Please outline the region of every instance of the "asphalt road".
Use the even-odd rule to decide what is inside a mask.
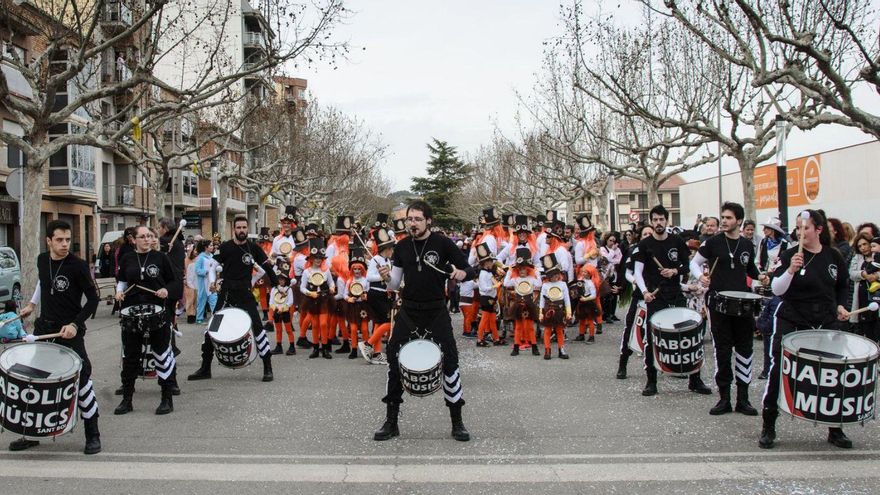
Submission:
[[[260,362],[237,372],[214,365],[212,380],[196,382],[181,381],[182,395],[175,398],[175,412],[166,416],[153,415],[160,395],[156,381],[138,380],[133,413],[114,417],[120,366],[119,326],[103,304],[86,337],[100,406],[103,452],[94,456],[82,455],[83,434],[81,425],[73,433],[25,452],[0,452],[1,493],[262,493],[585,493],[877,493],[880,442],[876,423],[846,429],[856,447],[842,451],[825,442],[825,428],[782,416],[778,422],[778,447],[767,452],[756,447],[761,418],[732,414],[713,418],[707,413],[718,398],[688,393],[686,380],[662,377],[659,396],[646,398],[639,395],[645,380],[639,364],[631,359],[628,380],[615,380],[621,324],[609,325],[594,345],[569,341],[570,360],[545,360],[527,353],[511,358],[508,347],[475,348],[473,340],[458,340],[465,397],[465,420],[473,440],[462,444],[449,438],[450,422],[441,395],[406,399],[400,420],[401,436],[389,442],[373,442],[371,433],[382,423],[386,368],[336,355],[333,360],[309,359],[302,350],[295,356],[274,356],[275,382],[262,384]],[[197,368],[202,328],[184,324],[178,367],[182,378]],[[758,406],[765,381],[752,383],[753,404]],[[708,384],[713,370],[711,347],[706,347],[709,362],[702,375]],[[460,315],[452,318],[458,332]],[[15,439],[8,431],[0,439]]]

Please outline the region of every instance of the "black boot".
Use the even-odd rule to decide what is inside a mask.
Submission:
[[[580,334],[573,339],[575,341],[585,341],[585,337],[586,338],[584,334]]]
[[[209,379],[212,377],[211,373],[210,362],[206,363],[203,361],[202,365],[192,374],[187,377],[187,381],[191,381]]]
[[[386,406],[386,419],[380,429],[375,432],[373,437],[375,441],[383,441],[388,440],[399,435],[398,422],[399,409],[400,405],[397,403],[388,403]]]
[[[451,436],[457,441],[465,442],[470,440],[470,435],[463,423],[461,411],[462,405],[460,404],[456,404],[449,407],[452,425]]]
[[[596,334],[600,334],[599,335],[603,334],[603,325],[602,323],[598,323],[597,325]]]
[[[310,358],[308,359],[313,359],[319,357],[321,352],[321,345],[317,343],[316,343],[312,345],[312,351],[308,357]]]
[[[123,415],[129,412],[133,411],[133,406],[132,402],[133,390],[129,387],[124,387],[123,398],[119,405],[114,409],[114,415]]]
[[[536,356],[540,356],[540,352],[538,347],[537,344],[532,344],[531,348],[532,354],[532,355]]]
[[[345,340],[344,342],[343,340],[342,346],[334,351],[334,353],[339,354],[345,354],[350,353],[351,349],[349,340]]]
[[[276,342],[276,347],[273,349],[272,354],[281,354],[285,351],[283,351],[283,346],[279,341],[277,344]]]
[[[294,344],[290,344],[288,349],[286,353],[286,355],[295,355],[296,353],[296,348]]]
[[[326,359],[332,359],[332,355],[331,350],[332,350],[332,346],[329,342],[323,346],[323,348],[321,352],[322,357]]]
[[[163,389],[161,395],[161,400],[159,405],[155,411],[155,415],[163,415],[171,413],[174,409],[173,404],[172,394],[170,389],[167,385]]]
[[[100,435],[98,427],[98,415],[97,413],[92,417],[84,420],[84,426],[86,442],[84,449],[84,454],[91,455],[101,452],[102,448],[100,440]]]
[[[627,379],[627,370],[628,356],[622,354],[619,359],[619,365],[618,370],[616,376],[617,379]]]
[[[748,416],[757,416],[758,414],[757,410],[751,405],[749,399],[748,384],[737,383],[737,396],[735,408],[735,411]]]
[[[22,438],[15,440],[10,443],[8,447],[10,451],[19,451],[28,449],[39,445],[41,443],[39,441],[27,439],[23,437]]]
[[[656,381],[656,378],[652,379],[649,378],[642,392],[642,396],[652,396],[657,394],[658,392]]]
[[[827,441],[832,444],[839,448],[849,449],[852,448],[852,442],[845,434],[841,428],[837,427],[833,427],[828,429],[828,434]]]
[[[514,344],[510,355],[513,356],[518,356],[520,351],[519,346],[518,344]]]
[[[307,349],[312,347],[311,343],[310,343],[306,337],[301,337],[297,339],[296,343],[296,347],[302,348],[306,348]]]
[[[759,447],[765,449],[769,449],[774,447],[774,443],[776,436],[775,422],[778,415],[778,413],[771,413],[766,408],[763,412],[763,425],[759,441]]]
[[[263,359],[263,369],[264,367],[262,381],[265,382],[271,382],[274,378],[271,361],[271,355],[267,355],[261,359]]]
[[[711,395],[712,392],[710,388],[705,385],[700,376],[699,373],[695,373],[689,376],[689,390],[696,393],[704,395]],[[729,400],[729,394],[728,397]]]
[[[709,414],[714,416],[717,415],[722,415],[728,413],[733,412],[730,400],[730,391],[729,387],[719,387],[719,394],[720,398],[716,405],[710,409]]]
[[[351,359],[356,359],[358,356],[358,350],[355,346],[350,352],[348,358]]]

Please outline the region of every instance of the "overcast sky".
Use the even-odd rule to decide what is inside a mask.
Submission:
[[[356,15],[337,33],[356,47],[349,62],[334,70],[319,66],[296,75],[307,78],[310,94],[324,104],[333,105],[364,120],[388,145],[389,155],[383,167],[397,189],[409,188],[411,177],[424,174],[428,157],[426,145],[433,137],[447,141],[463,154],[490,140],[496,122],[506,132],[512,131],[517,104],[516,90],[528,93],[541,64],[543,42],[559,33],[558,2],[545,0],[415,1],[391,0],[350,1]],[[869,136],[856,130],[828,126],[806,134],[795,130],[788,143],[788,157],[794,157],[872,140]],[[717,173],[717,167],[707,166],[686,174],[685,178],[692,180]],[[621,11],[621,16],[640,16],[639,9]],[[725,172],[736,170],[734,164],[725,162]]]

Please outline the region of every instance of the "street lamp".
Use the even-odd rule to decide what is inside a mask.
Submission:
[[[211,162],[211,186],[212,190],[211,201],[211,210],[212,226],[213,232],[219,232],[219,221],[218,188],[219,190],[218,181],[218,165],[216,160]]]
[[[615,177],[613,172],[609,172],[608,177],[609,203],[609,214],[610,220],[609,224],[611,232],[616,231],[617,215],[615,185]]]
[[[787,129],[787,124],[782,115],[777,115],[775,119],[776,135],[776,162],[777,184],[778,217],[781,223],[782,230],[788,233],[788,227],[787,218],[788,214],[787,193],[787,170],[785,145]]]

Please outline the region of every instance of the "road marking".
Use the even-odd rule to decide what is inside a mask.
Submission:
[[[332,455],[310,454],[230,454],[208,453],[148,453],[126,452],[102,452],[96,459],[106,458],[137,459],[199,459],[269,461],[273,460],[296,461],[350,461],[355,462],[402,461],[476,461],[481,463],[523,461],[582,461],[620,459],[627,460],[668,460],[673,462],[679,459],[757,458],[782,458],[795,457],[824,458],[869,457],[880,456],[880,450],[789,451],[777,449],[770,451],[756,449],[756,451],[738,452],[720,452],[664,453],[574,454],[505,455],[501,454],[447,455]],[[37,449],[25,452],[0,451],[0,457],[83,457],[81,452],[61,452],[41,451]]]
[[[160,480],[248,482],[396,483],[520,483],[690,481],[730,479],[762,479],[787,480],[880,478],[875,460],[865,460],[808,462],[798,461],[643,463],[589,464],[560,464],[468,465],[446,464],[433,465],[256,463],[250,464],[208,463],[104,462],[76,461],[60,462],[4,459],[0,461],[0,478],[44,478],[123,480]]]

